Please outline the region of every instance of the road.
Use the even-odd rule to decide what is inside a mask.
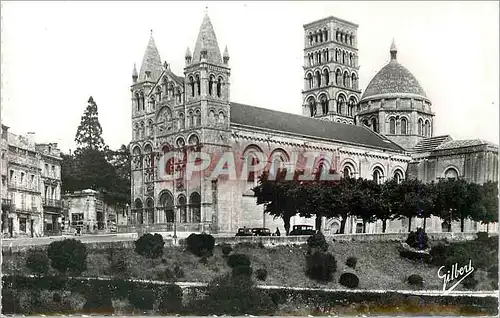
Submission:
[[[113,234],[91,235],[86,235],[78,236],[70,235],[56,236],[33,238],[28,238],[2,239],[2,246],[6,247],[29,246],[43,245],[47,245],[54,241],[61,240],[68,238],[72,238],[80,240],[84,243],[103,242],[129,241],[137,239],[137,234],[129,233],[122,234]]]

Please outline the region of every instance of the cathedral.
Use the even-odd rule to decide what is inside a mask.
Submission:
[[[251,189],[257,185],[258,173],[252,171],[237,179],[211,173],[214,167],[198,172],[197,178],[187,178],[184,172],[186,161],[174,161],[164,170],[176,177],[166,180],[160,177],[158,166],[164,153],[177,153],[186,158],[195,151],[211,154],[233,153],[236,166],[260,164],[266,170],[286,168],[294,154],[308,152],[329,153],[333,155],[314,162],[312,169],[325,169],[338,175],[370,179],[380,182],[391,179],[417,178],[425,182],[446,178],[461,178],[478,183],[498,179],[498,146],[479,139],[453,140],[450,135],[435,136],[433,106],[430,98],[410,71],[398,62],[396,44],[392,43],[389,50],[390,61],[375,76],[363,91],[358,85],[359,73],[357,24],[334,17],[328,17],[304,25],[304,88],[302,92],[302,115],[281,112],[232,101],[230,97],[231,70],[229,53],[226,46],[222,54],[209,15],[204,16],[193,51],[188,47],[185,52],[184,76],[175,75],[167,62],[162,60],[151,34],[139,71],[133,66],[131,96],[133,137],[130,146],[132,159],[131,188],[132,202],[130,222],[151,232],[203,232],[233,234],[241,227],[266,227],[284,233],[283,222],[263,213],[263,206],[258,206]],[[428,232],[439,232],[448,230],[448,225],[437,217],[426,222]],[[389,221],[386,232],[407,232],[408,220]],[[352,217],[346,224],[346,233],[358,233],[363,230],[362,221]],[[337,232],[340,220],[324,219],[322,224],[325,234]],[[368,233],[382,232],[382,225],[377,222],[366,225]],[[483,225],[470,222],[466,224],[466,231],[483,231]],[[294,217],[290,224],[314,224],[315,220]],[[459,224],[452,224],[452,231],[459,230]],[[412,222],[412,227],[420,226],[418,222]],[[496,225],[489,230],[496,231]]]

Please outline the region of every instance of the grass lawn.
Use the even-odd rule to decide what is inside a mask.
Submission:
[[[345,288],[338,283],[340,275],[345,271],[354,272],[359,278],[360,282],[359,289],[382,289],[386,290],[409,289],[415,288],[404,282],[409,275],[416,274],[422,276],[425,282],[425,289],[431,289],[438,290],[442,289],[442,281],[437,277],[438,267],[401,258],[398,250],[399,242],[332,242],[329,247],[329,251],[334,255],[337,262],[337,269],[331,282],[324,284],[311,280],[305,275],[305,254],[307,250],[307,245],[293,246],[261,247],[255,245],[243,244],[233,246],[233,253],[241,253],[249,255],[254,271],[260,268],[266,268],[268,273],[267,280],[261,284],[298,287]],[[179,247],[165,247],[163,258],[151,260],[138,255],[131,249],[120,250],[124,255],[127,266],[126,276],[139,279],[165,280],[164,272],[168,269],[172,270],[176,264],[184,271],[184,277],[176,278],[176,281],[199,282],[208,282],[217,276],[222,275],[230,271],[220,247],[216,246],[213,254],[204,265],[197,257]],[[81,275],[91,277],[112,275],[109,268],[108,252],[92,250],[88,253],[87,264],[87,270]],[[27,274],[24,255],[5,256],[3,260],[2,269],[4,273],[13,273],[15,267]],[[475,279],[479,281],[476,290],[493,290],[492,281],[484,271],[475,269]],[[358,259],[355,271],[345,265],[347,258],[352,256]],[[460,284],[455,290],[465,290]]]

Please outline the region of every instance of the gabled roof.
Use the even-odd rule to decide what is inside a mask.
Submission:
[[[413,152],[418,153],[430,152],[434,150],[437,147],[444,143],[452,140],[451,136],[449,135],[444,135],[440,136],[436,136],[420,140],[415,146],[413,150]]]
[[[236,103],[231,103],[230,118],[231,124],[234,124],[283,132],[289,134],[295,134],[299,136],[305,136],[321,138],[339,142],[364,146],[399,152],[404,152],[404,149],[381,135],[377,134],[365,127],[323,120],[252,106]]]
[[[435,150],[435,151],[448,149],[452,149],[470,147],[482,145],[488,145],[493,147],[498,148],[498,145],[496,145],[490,142],[480,139],[469,139],[467,140],[451,140],[442,144],[433,150]]]
[[[197,40],[195,46],[193,54],[192,61],[195,64],[200,62],[201,50],[203,49],[207,51],[207,62],[217,64],[221,64],[222,60],[220,50],[214,29],[210,20],[208,14],[205,14],[203,21],[200,28]]]

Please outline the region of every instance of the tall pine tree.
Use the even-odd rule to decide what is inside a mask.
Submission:
[[[98,107],[91,95],[88,101],[88,105],[81,119],[81,123],[77,130],[75,138],[78,148],[77,153],[83,149],[90,149],[102,151],[105,147],[104,141],[102,137],[102,128],[99,122],[98,115]]]

